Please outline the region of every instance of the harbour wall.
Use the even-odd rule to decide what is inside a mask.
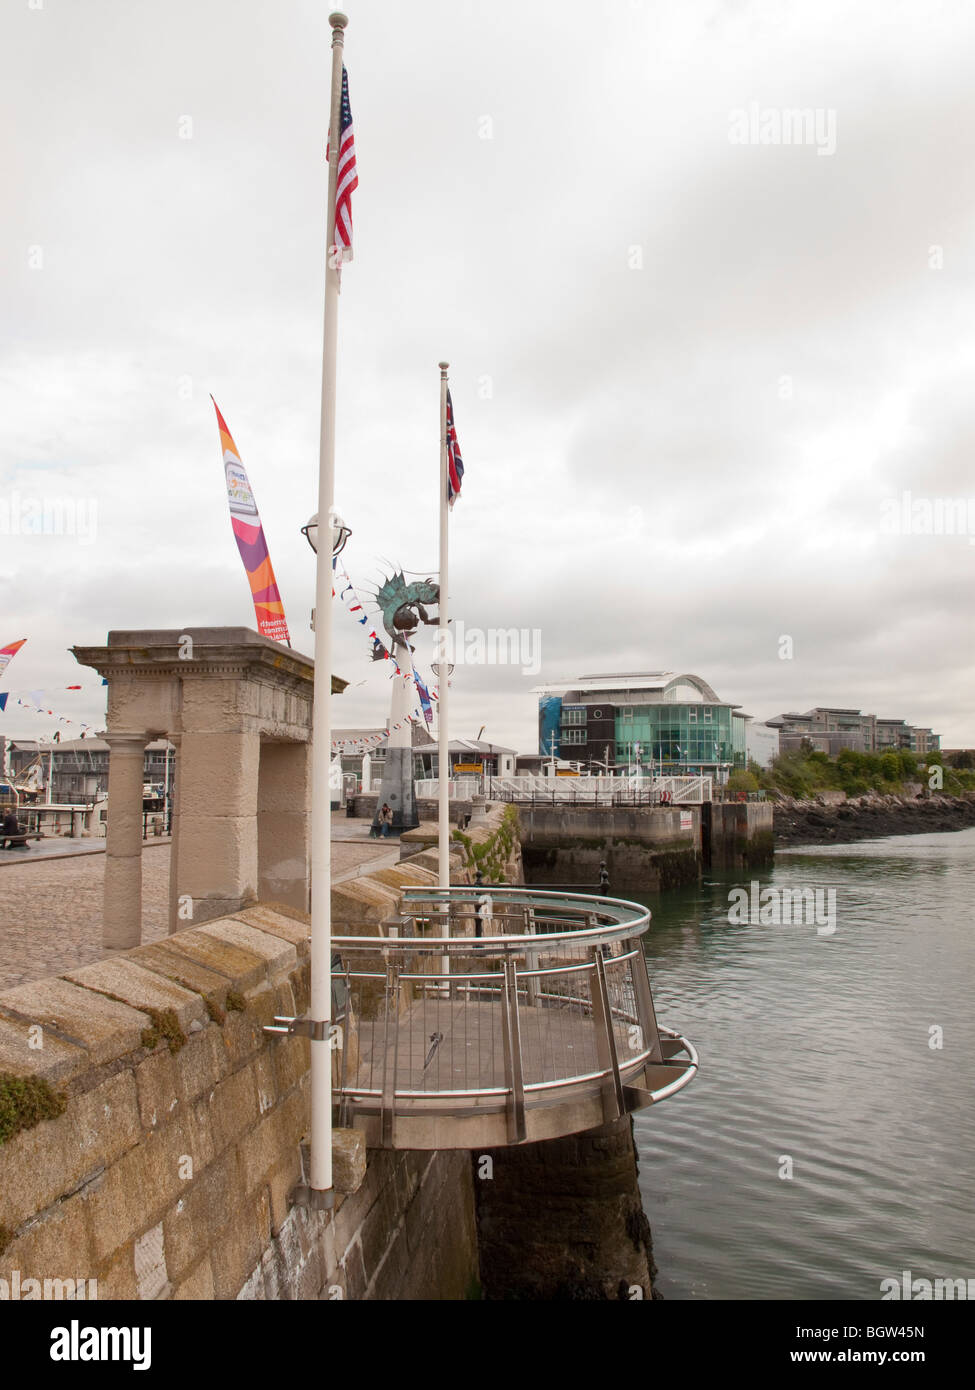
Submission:
[[[702,863],[705,868],[725,870],[746,870],[759,869],[771,864],[774,856],[773,807],[770,802],[711,802],[702,806]]]
[[[291,909],[259,906],[79,970],[0,994],[0,1129],[30,1123],[0,1143],[0,1282],[0,1294],[29,1280],[96,1280],[98,1299],[389,1298],[464,1299],[478,1284],[472,1171],[467,1153],[367,1153],[361,1134],[337,1130],[335,1147],[336,1205],[331,1214],[290,1206],[289,1194],[302,1177],[302,1146],[309,1119],[309,1041],[266,1037],[261,1028],[277,1014],[296,1016],[308,1007],[308,920]],[[397,889],[373,882],[359,917],[396,906]]]
[[[606,863],[612,893],[655,891],[698,880],[700,872],[700,808],[639,808],[564,806],[520,807],[522,850],[526,882],[541,885],[590,885],[595,892],[599,883],[601,862]]]
[[[309,918],[297,908],[262,903],[67,973],[0,993],[0,1297],[40,1297],[48,1286],[103,1299],[381,1299],[450,1301],[486,1297],[649,1297],[652,1293],[649,1241],[641,1209],[628,1120],[588,1135],[488,1153],[367,1151],[361,1132],[338,1129],[333,1148],[336,1196],[334,1210],[320,1213],[292,1204],[289,1194],[307,1175],[306,1137],[309,1123],[309,1041],[262,1033],[275,1015],[300,1016],[309,1004]],[[331,892],[335,934],[378,935],[382,921],[399,910],[405,886],[435,883],[436,850],[424,849],[402,863],[338,885]],[[475,846],[512,881],[520,872],[520,847],[506,808],[495,806],[451,853],[452,881],[471,882]]]
[[[481,1283],[485,1300],[633,1300],[652,1299],[654,1268],[651,1235],[635,1181],[636,1157],[630,1116],[597,1129],[559,1139],[491,1151],[475,1159],[475,1187]]]
[[[601,863],[606,862],[611,894],[655,892],[698,881],[703,868],[753,868],[772,861],[772,806],[764,802],[740,803],[708,803],[685,807],[631,807],[537,806],[520,808],[522,847],[526,882],[541,885],[598,886]]]

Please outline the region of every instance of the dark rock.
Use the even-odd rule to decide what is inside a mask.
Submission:
[[[846,843],[892,835],[954,830],[975,825],[975,798],[938,796],[919,800],[910,800],[893,795],[852,800],[826,816],[817,802],[793,802],[775,807],[773,829],[775,844],[779,847],[839,842]]]

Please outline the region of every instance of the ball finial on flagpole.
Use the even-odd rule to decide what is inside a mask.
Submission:
[[[438,365],[442,373],[445,373],[449,367],[449,363],[445,361],[441,361]]]
[[[329,22],[333,29],[343,29],[349,24],[348,16],[341,12],[333,12],[329,17]]]

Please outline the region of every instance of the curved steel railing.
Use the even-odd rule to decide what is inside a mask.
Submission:
[[[345,988],[344,1040],[335,1081],[344,1124],[361,1115],[376,1131],[375,1143],[405,1147],[472,1147],[473,1143],[516,1142],[590,1127],[670,1096],[689,1082],[699,1062],[689,1041],[657,1024],[641,940],[651,920],[648,908],[608,897],[505,887],[407,888],[400,913],[383,923],[381,936],[335,936],[335,977]]]

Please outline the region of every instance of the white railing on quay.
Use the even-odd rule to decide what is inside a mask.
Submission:
[[[603,804],[610,804],[614,801],[637,801],[643,804],[658,805],[676,804],[691,805],[713,800],[713,779],[707,776],[666,776],[648,777],[564,776],[550,777],[526,775],[513,777],[490,777],[465,779],[450,782],[451,798],[465,799],[482,792],[491,799]],[[423,780],[416,784],[417,797],[436,797],[438,785],[437,780]]]

